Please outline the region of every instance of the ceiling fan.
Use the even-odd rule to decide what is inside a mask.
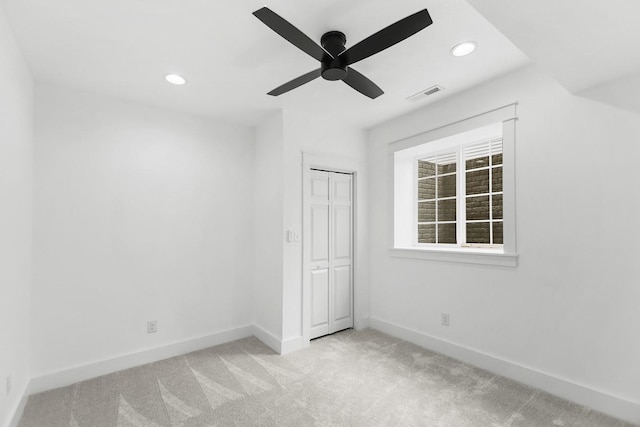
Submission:
[[[320,68],[298,77],[268,92],[269,95],[278,96],[320,77],[332,81],[341,80],[351,87],[369,98],[374,99],[384,93],[375,83],[351,67],[355,63],[369,57],[398,43],[432,24],[432,20],[427,10],[424,9],[390,25],[347,49],[345,48],[346,40],[344,33],[337,31],[326,32],[321,38],[321,46],[290,23],[267,7],[263,7],[252,14],[285,39],[306,53],[320,62]]]

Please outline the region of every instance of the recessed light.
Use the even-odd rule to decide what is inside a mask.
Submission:
[[[467,41],[469,42],[464,42],[459,44],[455,46],[451,49],[451,54],[458,57],[465,56],[471,53],[476,49],[477,45],[477,43],[472,41]]]
[[[176,85],[184,85],[186,82],[185,78],[177,74],[168,74],[164,77],[168,82],[173,84]]]

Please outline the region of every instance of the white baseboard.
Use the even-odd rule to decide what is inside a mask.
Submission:
[[[10,407],[8,414],[9,414],[7,427],[17,427],[21,418],[29,396],[28,391],[29,386],[27,383],[23,388],[20,400],[19,399],[12,410]]]
[[[245,326],[201,337],[195,338],[113,358],[54,372],[48,373],[31,378],[28,389],[28,395],[64,386],[122,370],[169,358],[243,338],[253,336],[253,326]]]
[[[304,348],[304,340],[302,336],[295,337],[283,340],[278,339],[276,336],[257,325],[253,325],[253,335],[277,353],[281,355],[284,355],[300,349]]]
[[[302,336],[290,338],[282,341],[281,350],[280,355],[284,355],[304,348],[304,340]]]
[[[65,386],[122,370],[138,366],[210,347],[251,336],[256,337],[279,354],[285,354],[303,348],[303,337],[296,337],[282,341],[257,325],[246,326],[205,336],[179,342],[114,358],[108,359],[63,370],[43,374],[31,378],[25,396]]]
[[[281,348],[282,344],[281,340],[272,334],[261,327],[254,324],[253,327],[253,335],[277,353],[281,355]]]
[[[370,327],[369,321],[371,317],[367,316],[366,317],[358,318],[356,320],[354,327],[357,330],[361,330]]]
[[[640,419],[640,402],[634,402],[608,393],[548,374],[472,349],[439,339],[417,331],[383,320],[371,317],[369,321],[370,327],[380,331],[403,339],[433,351],[438,352],[470,364],[545,391],[549,393],[632,423],[638,423]]]

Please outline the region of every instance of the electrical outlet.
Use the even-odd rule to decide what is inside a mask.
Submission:
[[[6,393],[7,397],[11,392],[12,384],[12,379],[11,375],[8,375],[6,378]]]
[[[157,320],[152,320],[147,322],[147,333],[149,334],[158,332],[157,331]]]
[[[448,313],[441,313],[441,325],[444,326],[448,327],[450,324],[450,318]]]

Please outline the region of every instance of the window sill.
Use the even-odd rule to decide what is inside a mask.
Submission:
[[[443,250],[439,249],[409,248],[391,248],[389,251],[390,256],[400,258],[453,262],[476,264],[492,265],[510,267],[517,267],[518,254],[506,254],[488,250],[482,250],[461,248]]]

